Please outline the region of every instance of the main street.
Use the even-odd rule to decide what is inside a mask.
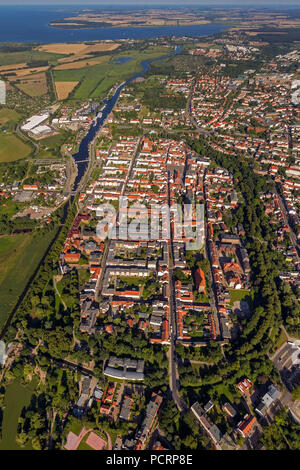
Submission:
[[[173,251],[173,234],[171,217],[172,217],[171,211],[169,211],[169,240],[167,241],[168,259],[169,283],[169,336],[170,346],[168,354],[169,356],[169,380],[170,388],[174,402],[180,411],[188,410],[188,406],[179,394],[179,382],[178,365],[176,351],[177,329],[176,304],[176,300],[174,282],[173,274],[174,270]],[[168,206],[170,209],[170,196],[169,177],[168,180]]]
[[[96,300],[98,300],[103,287],[103,282],[108,253],[109,251],[110,243],[110,239],[107,239],[105,245],[102,258],[101,265],[101,272],[97,282],[95,296]],[[143,138],[143,134],[140,138],[130,164],[127,175],[125,180],[121,191],[120,198],[121,199],[124,195],[128,181],[131,175],[134,164],[135,163],[138,152],[138,150]],[[118,222],[119,210],[116,216],[114,224],[118,224]]]
[[[289,220],[289,216],[282,197],[279,191],[278,190],[278,186],[279,185],[275,184],[275,189],[278,199],[280,207],[281,210],[283,214],[284,222],[289,228],[289,234],[291,242],[293,246],[296,250],[297,252],[298,257],[299,255],[299,247],[296,235],[293,229],[290,225]]]
[[[213,271],[212,266],[212,262],[211,258],[209,254],[210,253],[209,246],[208,231],[207,222],[205,225],[205,235],[204,250],[205,256],[209,262],[210,271],[211,289],[211,294],[210,303],[212,310],[216,333],[216,338],[217,340],[221,339],[220,324],[218,312],[217,308],[216,287],[214,283]],[[203,192],[205,203],[205,210],[207,209],[206,202],[206,191],[205,184],[203,184]]]
[[[209,135],[211,132],[206,129],[203,128],[198,126],[198,124],[192,113],[191,106],[193,94],[193,91],[195,83],[193,80],[191,87],[189,95],[187,100],[186,111],[191,121],[195,127],[198,133],[203,134]]]
[[[169,319],[170,329],[169,334],[170,346],[168,354],[169,356],[169,380],[170,388],[174,402],[180,411],[188,410],[188,406],[183,399],[179,396],[179,382],[178,365],[176,351],[177,328],[176,313],[176,307],[175,292],[173,278],[173,269],[174,271],[172,248],[172,241],[170,240],[168,244],[168,258],[169,280]]]

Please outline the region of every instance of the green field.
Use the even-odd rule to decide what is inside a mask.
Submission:
[[[229,290],[230,294],[230,305],[233,306],[234,302],[243,300],[247,302],[248,303],[250,308],[251,308],[253,300],[253,293],[249,292],[251,291],[240,289],[236,290]]]
[[[18,202],[11,199],[7,199],[2,205],[0,203],[0,217],[7,216],[9,220],[10,218],[18,212],[24,207],[24,203]],[[0,253],[1,255],[1,250]]]
[[[134,50],[111,55],[107,57],[107,61],[97,65],[80,69],[68,70],[58,70],[54,71],[54,79],[56,82],[73,81],[80,81],[78,88],[74,91],[73,99],[85,99],[90,97],[97,98],[103,98],[111,87],[124,81],[142,70],[141,61],[158,57],[168,54],[168,49],[159,47],[153,47],[142,51]],[[113,64],[112,62],[121,57],[130,57],[134,59],[123,64]]]
[[[10,127],[15,125],[21,118],[20,114],[14,110],[12,109],[7,108],[3,107],[5,108],[0,108],[0,126],[5,126]]]
[[[33,392],[36,386],[36,381],[24,386],[17,380],[16,380],[8,385],[7,384],[4,402],[5,407],[2,428],[2,438],[0,441],[0,450],[21,450],[21,447],[18,446],[15,440],[17,431],[19,417],[24,406],[28,406]],[[25,447],[26,450],[30,450],[30,444]]]
[[[64,131],[60,132],[60,133],[50,137],[46,138],[42,140],[42,143],[44,147],[48,147],[50,149],[54,149],[58,147],[59,147],[65,143],[69,135],[69,133],[67,132],[62,132]]]
[[[65,131],[61,131],[60,133],[50,137],[44,139],[39,142],[39,152],[35,156],[35,158],[40,159],[51,159],[55,158],[56,159],[61,158],[60,147],[65,143],[69,141],[71,137],[71,133]]]
[[[25,63],[38,60],[44,60],[50,63],[56,64],[58,59],[65,56],[58,54],[48,53],[42,51],[32,50],[17,52],[0,52],[0,65],[9,65],[21,63]]]
[[[0,162],[9,162],[18,160],[24,158],[28,157],[32,152],[31,146],[22,141],[17,135],[11,134],[0,133]]]
[[[27,283],[37,267],[41,259],[54,236],[55,232],[53,231],[41,236],[34,236],[30,234],[11,236],[6,236],[0,237],[0,327],[2,327],[7,319],[11,310],[14,308]]]

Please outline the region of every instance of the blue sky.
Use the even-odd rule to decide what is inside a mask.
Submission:
[[[143,5],[174,5],[176,4],[184,6],[182,0],[121,0],[89,0],[86,2],[78,0],[23,0],[0,0],[0,5],[27,5],[31,4],[42,5],[78,5],[82,6],[95,4],[96,5]],[[300,0],[287,0],[284,2],[281,0],[187,0],[185,5],[208,5],[212,6],[217,5],[228,6],[236,5],[241,6],[273,6],[278,8],[281,7],[283,8],[287,6],[300,6]]]

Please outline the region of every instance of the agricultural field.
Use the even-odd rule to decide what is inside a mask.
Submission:
[[[88,58],[77,61],[71,62],[65,62],[62,64],[55,66],[54,70],[70,70],[79,69],[96,65],[103,63],[107,63],[110,57],[111,56],[101,56],[103,57],[95,58]]]
[[[170,51],[164,47],[150,47],[144,50],[118,51],[120,44],[112,42],[87,42],[85,43],[53,44],[42,45],[25,51],[0,52],[0,72],[10,83],[30,98],[38,98],[47,94],[48,89],[47,84],[46,72],[51,66],[57,95],[59,100],[72,99],[103,98],[111,87],[122,82],[141,70],[141,61],[165,55]],[[123,57],[133,59],[124,63],[115,63],[115,60]]]
[[[79,82],[75,81],[73,82],[56,82],[55,84],[58,100],[62,100],[66,99],[75,87]]]
[[[38,73],[34,74],[27,76],[27,75],[21,78],[19,78],[13,81],[16,86],[22,91],[28,95],[34,97],[40,96],[46,94],[48,90],[46,77],[45,73]]]
[[[120,44],[116,43],[106,42],[98,42],[100,43],[94,42],[96,43],[58,43],[43,45],[38,47],[37,50],[41,52],[45,52],[55,54],[72,55],[76,57],[82,56],[86,54],[89,54],[93,52],[101,52],[112,51],[118,48]]]
[[[112,78],[103,78],[97,86],[97,87],[92,94],[91,97],[100,97],[105,95],[111,88],[116,82],[115,78],[111,77]]]
[[[0,162],[9,162],[14,161],[28,157],[31,154],[32,150],[31,146],[26,143],[22,140],[16,135],[3,133],[0,132]]]
[[[23,63],[7,65],[4,65],[0,66],[0,74],[2,73],[9,72],[13,72],[22,69],[26,68],[27,64],[25,62]]]
[[[134,75],[142,69],[141,62],[148,59],[153,59],[168,54],[169,49],[161,47],[154,47],[141,51],[137,50],[133,50],[101,57],[103,63],[77,69],[71,69],[59,70],[56,68],[53,72],[55,83],[62,82],[72,82],[77,81],[81,83],[76,89],[72,97],[73,99],[103,98],[107,92],[113,85],[118,84]],[[119,64],[114,62],[123,57],[133,59]]]
[[[25,234],[9,236],[0,236],[0,326],[2,328],[9,315],[9,314],[16,304],[19,297],[22,293],[48,247],[55,234],[55,230],[41,236],[30,234]]]
[[[40,67],[36,67],[26,68],[15,70],[14,75],[10,77],[7,78],[12,81],[13,81],[18,78],[23,77],[28,77],[34,74],[45,72],[47,69],[48,71],[49,66],[42,66]]]
[[[57,60],[63,56],[61,55],[67,55],[63,52],[62,54],[49,53],[44,51],[34,50],[28,50],[17,52],[1,52],[0,48],[0,66],[4,65],[25,64],[32,61],[47,61],[53,64],[57,63]]]

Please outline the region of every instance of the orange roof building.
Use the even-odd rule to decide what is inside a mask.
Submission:
[[[206,295],[206,287],[205,276],[203,270],[200,268],[198,268],[195,272],[195,280],[196,288],[199,293],[205,293]]]
[[[237,431],[243,436],[241,437],[245,437],[249,434],[256,422],[256,418],[253,416],[249,414],[247,415],[246,415],[245,419],[238,424]]]

